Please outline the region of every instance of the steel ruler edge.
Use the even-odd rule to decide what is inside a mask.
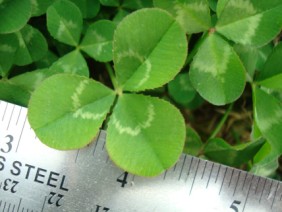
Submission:
[[[282,212],[282,183],[278,181],[253,175],[249,173],[229,167],[183,154],[176,165],[158,177],[148,178],[140,177],[129,174],[119,169],[110,161],[105,149],[106,132],[101,131],[94,142],[84,149],[73,151],[58,151],[47,147],[39,141],[27,121],[27,109],[22,107],[2,101],[0,101],[0,212],[54,212],[58,211],[75,212],[102,212],[107,211],[130,212],[134,211],[139,212],[174,212],[191,211],[200,212],[204,211],[231,212],[267,212],[271,211]]]

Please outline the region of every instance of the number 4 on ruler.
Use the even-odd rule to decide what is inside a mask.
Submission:
[[[124,187],[127,183],[128,172],[125,172],[117,178],[117,182],[120,182],[121,183],[121,187]]]
[[[110,209],[106,207],[103,207],[99,205],[96,205],[96,209],[95,212],[103,212],[101,211],[106,212],[110,210]],[[100,209],[101,209],[101,210],[100,211]]]

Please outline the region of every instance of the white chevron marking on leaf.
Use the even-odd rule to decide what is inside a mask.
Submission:
[[[37,13],[39,10],[38,6],[39,6],[37,1],[35,0],[31,0],[31,1],[33,8],[33,13]]]
[[[269,116],[267,119],[266,116],[264,121],[260,123],[262,128],[266,131],[267,131],[271,128],[277,124],[278,124],[282,123],[280,122],[282,118],[282,110],[277,110],[276,112],[275,110],[275,115],[273,116]]]
[[[142,85],[150,78],[150,74],[152,67],[152,65],[149,59],[148,58],[145,62],[146,69],[144,74],[145,74],[144,76],[139,83],[138,83],[136,87],[138,87]]]
[[[26,33],[24,38],[27,44],[28,43],[29,43],[33,37],[34,35],[34,31],[31,27],[30,29],[28,29],[27,33]]]
[[[121,59],[126,58],[134,58],[138,60],[142,63],[144,62],[144,57],[138,53],[132,50],[132,49],[128,49],[130,50],[122,52],[118,54],[117,55],[117,62],[120,62]]]
[[[95,36],[95,38],[98,42],[102,42],[106,41],[106,38],[101,35],[94,30],[92,30],[91,33],[94,38]]]
[[[76,111],[73,115],[74,118],[78,118],[79,117],[83,119],[87,119],[96,120],[100,119],[104,117],[108,111],[107,110],[100,113],[93,113],[85,111],[84,111],[81,109],[80,109]]]
[[[35,81],[34,79],[33,89],[35,90],[38,85],[44,80],[45,76],[45,74],[38,72],[40,73],[38,73],[35,75],[36,77]],[[33,92],[32,90],[31,92]]]
[[[20,32],[16,32],[17,38],[19,42],[19,47],[24,48],[26,48],[25,42],[23,38],[21,33]]]
[[[258,14],[258,15],[252,17],[247,20],[248,25],[247,30],[241,32],[240,41],[242,44],[249,45],[247,44],[251,43],[252,38],[255,36],[257,28],[258,28],[260,23],[261,19],[263,16],[262,14]]]
[[[3,52],[12,53],[16,51],[16,48],[13,47],[7,44],[0,44],[0,51]]]
[[[77,24],[76,24],[71,20],[68,21],[68,20],[61,19],[59,23],[59,29],[58,27],[57,37],[61,37],[62,35],[67,29],[66,27],[73,29],[77,28],[78,27]]]
[[[130,135],[132,136],[136,136],[141,133],[141,129],[145,129],[150,127],[153,120],[154,120],[155,114],[155,110],[154,105],[150,104],[147,109],[147,120],[141,123],[134,127],[128,126],[123,125],[119,120],[118,121],[115,115],[113,115],[113,123],[118,132],[121,134],[125,133]]]
[[[225,46],[222,51],[224,51],[223,52],[219,58],[215,58],[207,63],[204,62],[200,60],[195,60],[193,66],[201,71],[206,73],[210,73],[213,77],[218,79],[222,82],[226,81],[222,75],[226,72],[229,61],[231,54],[231,50],[229,46]]]
[[[73,102],[72,101],[74,109],[76,109],[80,107],[81,105],[81,101],[80,103],[79,97],[82,93],[84,90],[86,86],[89,82],[89,80],[85,80],[81,81],[79,85],[77,87],[75,91],[71,97],[71,100],[72,98]]]
[[[239,9],[244,11],[244,13],[246,13],[250,15],[252,15],[256,13],[257,12],[253,5],[250,1],[242,0],[233,0],[228,2],[228,6],[234,7],[235,9]]]

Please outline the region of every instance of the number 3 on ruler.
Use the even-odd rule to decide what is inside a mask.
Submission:
[[[230,208],[234,210],[235,212],[239,212],[239,211],[236,205],[240,205],[241,203],[241,201],[234,200],[231,205]]]
[[[5,149],[1,148],[0,151],[4,153],[9,153],[12,149],[13,136],[9,135],[8,135],[4,138],[8,138],[9,139],[8,142],[5,142],[6,146]]]

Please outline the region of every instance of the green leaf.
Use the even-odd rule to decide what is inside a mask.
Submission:
[[[30,0],[12,0],[4,2],[0,6],[0,12],[1,16],[0,21],[0,33],[10,33],[15,32],[23,28],[29,19],[31,15],[31,9],[32,9]]]
[[[229,39],[241,44],[245,45],[249,45],[262,46],[266,44],[278,35],[281,30],[282,26],[282,18],[281,14],[282,6],[282,2],[279,0],[259,1],[261,0],[233,0],[227,2],[220,15],[216,27],[216,31],[220,33]]]
[[[243,91],[245,86],[245,70],[239,58],[234,51],[230,45],[218,35],[213,33],[209,35],[199,48],[199,49],[193,60],[190,70],[190,79],[194,87],[199,93],[202,97],[211,103],[217,105],[223,105],[234,101],[239,98]]]
[[[258,84],[271,89],[280,90],[282,91],[282,71],[281,73],[275,76],[269,78],[262,81],[256,83]]]
[[[30,95],[30,93],[23,89],[19,86],[13,84],[8,80],[0,80],[0,99],[5,101],[19,105],[26,107],[27,106]]]
[[[218,0],[216,11],[218,17],[220,17],[222,12],[224,9],[229,0]]]
[[[47,8],[53,3],[56,1],[54,0],[31,0],[32,8],[32,16],[40,16],[46,13]]]
[[[225,165],[234,166],[239,166],[245,163],[246,163],[253,158],[263,145],[266,141],[262,139],[256,140],[258,141],[250,142],[245,144],[241,144],[236,146],[232,146],[222,139],[220,138],[213,138],[215,139],[210,139],[205,147],[204,152],[205,156],[214,161],[225,164]]]
[[[52,5],[48,8],[47,13],[47,26],[48,30],[53,37],[59,41],[63,43],[68,44],[73,46],[77,46],[79,42],[80,36],[82,29],[82,15],[78,7],[73,3],[69,1],[65,0],[58,0]]]
[[[112,21],[106,20],[100,20],[90,25],[81,44],[80,45],[80,49],[84,51],[90,56],[96,60],[98,61],[105,62],[111,61],[113,57],[112,52],[112,44],[114,31],[116,27],[116,26]]]
[[[238,44],[233,47],[235,51],[238,55],[244,66],[247,72],[247,80],[250,82],[252,82],[254,76],[259,55],[258,49],[252,46],[245,46]]]
[[[105,6],[107,6],[118,7],[120,5],[119,0],[100,0],[100,3]]]
[[[31,72],[27,72],[16,76],[10,79],[9,80],[10,83],[15,85],[19,87],[23,90],[31,94],[40,83],[47,78],[55,74],[51,71],[47,69],[39,69]]]
[[[50,147],[63,150],[80,148],[85,146],[91,142],[98,132],[101,125],[106,117],[115,98],[114,92],[100,83],[85,77],[66,74],[57,74],[43,81],[37,89],[33,93],[29,103],[28,118],[31,125],[39,139],[45,144]]]
[[[209,6],[210,7],[212,11],[216,12],[218,2],[217,4],[217,0],[208,0]]]
[[[26,65],[38,60],[44,57],[47,52],[48,48],[46,39],[45,38],[40,31],[33,27],[29,25],[26,25],[25,27],[18,32],[16,32],[17,37],[18,41],[18,48],[15,57],[15,61],[13,62],[17,65]]]
[[[54,62],[58,60],[58,58],[52,51],[48,51],[44,57],[37,61],[35,63],[38,69],[46,68],[51,66]]]
[[[282,73],[282,60],[281,62],[282,55],[282,42],[277,45],[277,46],[273,48],[272,52],[268,55],[267,59],[265,62],[263,69],[261,70],[257,79],[257,81],[260,81],[273,77]]]
[[[197,132],[191,127],[187,126],[186,129],[186,139],[185,146],[183,152],[190,155],[197,156],[199,154],[200,150],[201,149],[203,144],[201,139]]]
[[[281,62],[282,54],[282,43],[279,43],[273,50],[271,54],[269,56],[265,64],[263,69],[260,73],[257,80],[259,85],[263,85],[265,87],[273,89],[278,89],[282,90],[282,60]]]
[[[121,22],[123,18],[129,14],[130,14],[130,12],[124,9],[119,9],[114,18],[113,17],[113,21],[115,24],[119,24],[119,22]]]
[[[18,46],[17,43],[17,36],[16,38],[15,34],[8,34],[6,35],[0,35],[0,76],[5,77],[7,77],[9,71],[14,61],[14,57]]]
[[[106,146],[110,157],[118,166],[131,173],[143,176],[152,176],[157,175],[173,165],[178,159],[183,149],[185,138],[185,124],[183,118],[178,110],[168,102],[152,97],[135,94],[123,94],[119,98],[109,122],[107,132],[107,139]]]
[[[267,62],[268,57],[271,53],[273,49],[273,45],[274,44],[270,43],[269,44],[262,47],[258,48],[258,60],[256,65],[256,69],[259,71],[263,70],[266,60]]]
[[[166,10],[172,13],[176,18],[176,19],[181,25],[185,30],[188,34],[202,32],[209,29],[211,25],[211,21],[209,5],[207,1],[208,0],[177,0],[173,1],[161,0],[154,0],[154,4],[155,6]]]
[[[192,110],[194,110],[200,107],[205,101],[201,96],[197,93],[193,99],[186,105],[185,104],[185,108]]]
[[[271,175],[273,175],[279,166],[278,160],[280,156],[277,152],[273,151],[271,151],[272,148],[268,141],[267,141],[256,155],[254,159],[254,164],[250,171],[256,175],[267,177],[268,177]]]
[[[44,69],[38,69],[34,71],[28,72],[23,73],[11,78],[8,80],[0,80],[0,99],[6,100],[6,101],[10,102],[27,107],[30,97],[32,93],[38,86],[42,81],[51,76],[55,74],[60,73],[46,68]]]
[[[97,0],[71,0],[72,2],[76,4],[76,5],[80,10],[82,14],[83,18],[94,18],[98,13],[100,9],[100,2]]]
[[[141,0],[143,1],[137,0],[124,0],[122,3],[122,7],[125,8],[135,10],[144,8],[153,7],[153,3],[152,0]]]
[[[281,154],[282,152],[282,133],[281,135],[282,129],[282,105],[281,101],[280,101],[270,94],[267,93],[261,89],[256,87],[255,86],[253,90],[254,100],[254,112],[255,120],[262,134],[268,141],[271,145],[272,147],[272,151]]]
[[[187,42],[185,33],[177,22],[166,12],[160,9],[153,8],[155,9],[142,9],[132,13],[124,18],[120,23],[117,28],[114,35],[113,50],[113,57],[117,79],[121,88],[126,91],[141,91],[147,89],[151,89],[159,87],[173,79],[183,66],[187,55]]]
[[[177,75],[175,79],[171,81],[168,85],[168,91],[173,100],[180,104],[185,105],[192,101],[194,98],[196,94],[196,90],[192,87],[189,77],[189,74],[187,73],[183,73],[185,74],[181,74]]]
[[[84,58],[81,53],[77,50],[75,50],[71,52],[58,59],[58,60],[49,68],[55,72],[60,73],[69,73],[84,76],[88,77],[89,75],[88,65],[87,64]]]

